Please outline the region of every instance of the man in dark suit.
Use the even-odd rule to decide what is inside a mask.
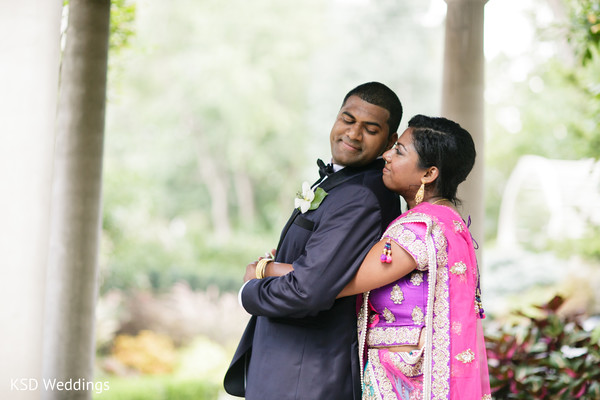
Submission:
[[[335,298],[355,274],[368,250],[378,240],[389,223],[400,214],[399,197],[384,187],[382,180],[383,161],[380,156],[397,140],[397,131],[402,115],[402,105],[392,90],[377,81],[357,86],[346,95],[330,134],[333,166],[321,166],[322,178],[314,184],[328,193],[318,207],[310,211],[295,210],[282,232],[273,268],[279,263],[293,264],[293,271],[283,276],[248,280],[241,289],[240,296],[243,306],[252,316],[225,377],[224,386],[228,393],[251,400],[284,400],[289,399],[322,400],[359,400],[361,392],[356,322],[356,297]],[[247,267],[247,277],[255,277],[256,262]]]

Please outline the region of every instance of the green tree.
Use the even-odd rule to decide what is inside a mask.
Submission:
[[[370,80],[381,80],[397,91],[406,106],[406,113],[437,113],[436,84],[441,76],[442,34],[439,25],[428,27],[418,25],[418,18],[428,7],[418,0],[400,3],[387,0],[375,6],[360,2],[344,6],[337,2],[306,1],[293,7],[273,0],[246,2],[241,0],[205,1],[178,0],[177,6],[158,1],[141,2],[136,12],[135,33],[127,50],[114,55],[109,96],[102,275],[103,288],[137,286],[164,288],[177,279],[186,279],[196,288],[216,282],[224,288],[238,288],[242,266],[274,247],[302,181],[315,179],[315,157],[329,157],[328,133],[344,94],[355,85]]]
[[[549,158],[564,159],[597,158],[600,153],[600,55],[598,49],[598,22],[600,3],[596,0],[553,0],[548,2],[552,7],[556,20],[551,26],[538,26],[538,36],[543,44],[553,46],[556,56],[551,58],[541,57],[534,59],[535,66],[523,82],[515,85],[493,86],[487,90],[500,100],[488,106],[487,121],[489,136],[487,146],[495,151],[487,153],[486,192],[487,237],[493,238],[496,232],[498,210],[506,181],[521,155],[532,154]],[[488,76],[506,76],[505,71],[509,69],[511,60],[506,57],[500,57],[488,66]],[[559,47],[566,37],[566,47]]]
[[[597,51],[600,40],[600,2],[597,0],[564,0],[568,9],[568,13],[569,23],[567,28],[568,32],[568,40],[577,56],[580,63],[584,65],[595,57],[594,52]]]

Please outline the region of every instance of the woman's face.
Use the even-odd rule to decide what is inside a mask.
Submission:
[[[428,169],[418,168],[419,161],[419,157],[413,144],[413,139],[412,128],[408,127],[401,135],[394,146],[383,154],[383,157],[386,162],[383,172],[383,180],[386,187],[402,196],[406,199],[412,199],[421,185],[421,179],[425,174]]]

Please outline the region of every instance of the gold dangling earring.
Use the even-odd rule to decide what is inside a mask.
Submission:
[[[417,205],[421,203],[423,201],[425,188],[425,183],[423,179],[421,181],[422,183],[420,187],[415,196],[415,205]]]

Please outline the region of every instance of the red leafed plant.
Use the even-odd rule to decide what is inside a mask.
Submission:
[[[537,307],[540,315],[533,317],[517,311],[525,322],[502,327],[499,332],[486,334],[486,343],[490,372],[490,381],[494,399],[600,399],[600,351],[599,347],[600,325],[590,332],[584,329],[577,315],[563,316],[556,313],[566,299],[556,296],[546,304]]]

